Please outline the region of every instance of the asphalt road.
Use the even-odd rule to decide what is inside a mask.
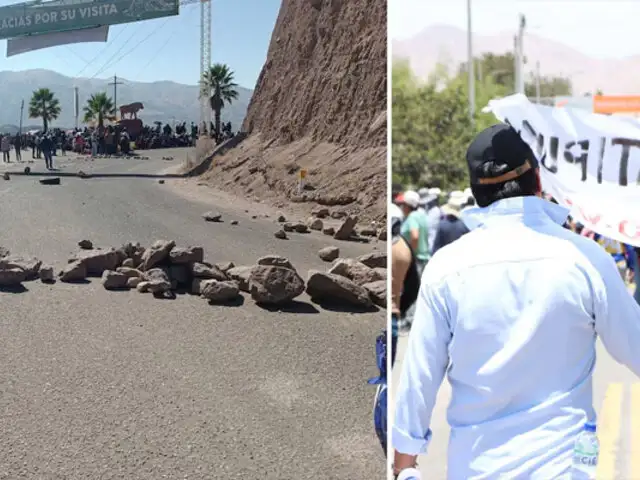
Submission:
[[[214,307],[197,297],[183,295],[174,300],[161,300],[135,292],[108,292],[96,280],[84,285],[25,283],[26,292],[0,294],[0,479],[355,479],[370,480],[384,477],[384,458],[373,434],[371,412],[373,389],[365,381],[375,374],[374,339],[384,322],[385,312],[355,313],[323,310],[302,296],[297,307],[284,311],[267,311],[256,306],[248,295],[241,306]],[[0,244],[15,253],[36,256],[59,267],[64,264],[80,239],[88,238],[98,246],[118,246],[129,240],[148,244],[156,239],[173,239],[180,245],[203,245],[207,261],[252,264],[262,255],[274,253],[288,257],[304,278],[309,268],[327,268],[317,257],[317,250],[332,243],[341,247],[343,257],[371,252],[374,246],[334,241],[320,234],[294,235],[287,241],[274,239],[274,217],[253,219],[239,205],[208,205],[176,192],[169,179],[161,186],[156,178],[130,176],[83,179],[63,176],[61,186],[41,186],[37,176],[14,176],[0,183]],[[185,151],[153,151],[151,160],[57,160],[63,171],[136,175],[156,174],[184,158]],[[222,212],[225,223],[205,223],[200,215],[208,209]],[[163,155],[174,155],[173,163],[159,159]],[[0,171],[16,169],[16,165],[2,165]]]
[[[627,369],[616,363],[599,342],[597,348],[597,361],[594,377],[594,403],[598,412],[598,434],[601,446],[598,471],[597,476],[598,480],[640,480],[640,381]],[[438,394],[432,422],[433,438],[427,454],[419,458],[420,471],[425,479],[436,480],[445,480],[447,469],[447,449],[450,430],[446,418],[446,412],[451,396],[451,389],[446,379]],[[394,372],[399,372],[407,345],[408,335],[399,339],[398,355]],[[398,387],[399,374],[395,374],[392,390]],[[390,414],[393,419],[394,404],[391,398]]]

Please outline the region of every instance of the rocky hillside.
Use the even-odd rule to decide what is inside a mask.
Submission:
[[[246,141],[215,162],[205,177],[215,183],[261,199],[268,198],[275,202],[295,202],[309,206],[317,204],[332,205],[346,211],[357,213],[366,218],[385,218],[386,182],[386,2],[375,0],[283,0],[271,40],[266,61],[257,82],[244,124],[244,131],[251,133]],[[297,190],[300,168],[308,171],[307,190],[300,196]]]

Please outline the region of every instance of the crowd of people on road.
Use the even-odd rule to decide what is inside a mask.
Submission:
[[[402,238],[411,249],[418,275],[421,276],[428,261],[437,251],[459,239],[469,231],[461,217],[464,211],[477,205],[470,188],[443,193],[440,188],[422,188],[417,191],[413,190],[402,191],[395,186],[389,219],[399,230],[399,234],[396,238]],[[640,259],[640,248],[629,245],[601,235],[586,227],[569,216],[565,228],[595,241],[614,258],[622,277],[633,292],[634,297],[640,305],[640,280]],[[401,329],[410,328],[413,318],[413,307],[404,317],[398,320],[397,326]],[[396,298],[402,286],[402,282],[396,282]],[[557,203],[551,196],[543,193],[546,200]]]
[[[29,133],[12,135],[8,134],[4,134],[0,135],[0,150],[2,151],[4,163],[11,163],[11,152],[13,151],[17,162],[23,162],[22,153],[31,149],[32,153],[31,158],[36,160],[44,157],[46,169],[53,170],[53,157],[57,155],[57,150],[61,148],[63,156],[65,152],[64,132],[57,130],[53,130],[43,134],[37,133]]]
[[[31,149],[32,159],[40,159],[44,157],[47,168],[53,169],[53,159],[59,149],[64,156],[68,150],[83,155],[128,155],[134,150],[142,150],[167,148],[194,147],[199,134],[197,125],[193,122],[188,127],[186,122],[179,123],[173,127],[167,123],[155,122],[154,126],[144,125],[140,131],[133,134],[125,127],[118,124],[101,127],[88,127],[66,130],[55,128],[45,131],[33,131],[17,134],[0,134],[0,147],[4,163],[10,163],[14,152],[16,162],[22,162],[22,152]],[[221,132],[216,144],[234,137],[231,122],[221,124]],[[214,131],[213,122],[210,126],[210,131]]]
[[[173,127],[157,121],[154,127],[145,124],[140,132],[133,136],[128,132],[126,127],[118,125],[108,125],[104,127],[88,127],[66,130],[55,128],[45,131],[31,131],[13,135],[6,133],[0,135],[0,149],[2,153],[4,163],[11,163],[14,156],[16,162],[22,162],[22,154],[26,151],[31,150],[31,160],[44,158],[47,169],[53,169],[53,157],[57,156],[58,150],[64,155],[69,151],[84,155],[96,156],[101,155],[128,155],[134,150],[140,150],[164,148],[190,147],[194,146],[198,136],[198,127],[193,122],[189,129],[185,121]],[[225,139],[232,135],[230,123],[224,125],[224,130]]]

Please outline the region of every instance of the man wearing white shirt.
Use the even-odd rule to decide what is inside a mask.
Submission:
[[[461,214],[471,232],[437,252],[424,270],[414,321],[400,377],[392,436],[395,475],[415,465],[417,455],[425,453],[431,440],[430,420],[438,390],[446,373],[453,391],[447,417],[452,429],[448,452],[448,478],[455,480],[490,479],[556,479],[570,474],[573,446],[586,421],[595,419],[592,391],[596,336],[600,336],[611,356],[640,376],[640,308],[629,294],[610,255],[593,242],[561,227],[569,211],[542,199],[538,163],[531,149],[509,125],[498,124],[480,133],[466,152],[472,191],[478,206]]]

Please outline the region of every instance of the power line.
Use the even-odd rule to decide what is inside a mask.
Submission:
[[[131,53],[139,47],[143,43],[160,30],[168,21],[172,17],[168,17],[164,22],[151,32],[139,42],[135,46],[125,53],[118,58],[115,62],[111,62],[111,59],[116,55],[114,54],[108,62],[97,72],[90,78],[94,78],[108,68],[113,66],[120,62],[123,58]],[[128,43],[126,41],[125,45]],[[116,54],[121,50],[120,49]]]
[[[164,43],[159,47],[155,53],[143,68],[141,68],[139,72],[132,78],[137,78],[140,74],[142,72],[148,68],[158,55],[164,48],[169,42],[172,38],[176,31],[174,29]]]
[[[131,24],[127,24],[123,29],[118,32],[113,40],[109,43],[93,58],[85,64],[85,66],[74,76],[77,77],[83,72],[92,64],[116,42],[119,37]]]
[[[70,46],[65,45],[66,50],[67,50],[75,56],[85,63],[88,63],[88,61],[81,56],[69,47]]]
[[[113,55],[108,59],[98,71],[98,72],[91,76],[90,78],[94,78],[105,69],[105,66],[117,55],[128,45],[131,40],[137,33],[137,31],[134,31],[132,35],[127,38],[127,39]]]

